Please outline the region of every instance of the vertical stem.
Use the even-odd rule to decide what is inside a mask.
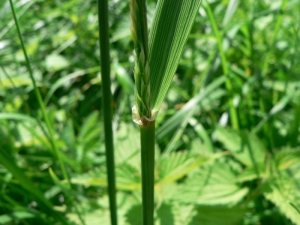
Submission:
[[[276,39],[280,29],[282,23],[283,17],[283,13],[281,12],[284,12],[288,1],[286,0],[282,0],[282,4],[281,5],[280,10],[277,14],[276,22],[275,27],[271,41],[269,46],[272,48],[273,47],[274,47]],[[271,57],[273,56],[273,51],[268,51],[268,52],[264,58],[264,62],[262,68],[262,76],[264,79],[267,75],[269,67]]]
[[[232,80],[229,76],[230,71],[229,70],[227,59],[223,48],[223,38],[219,31],[213,14],[209,4],[207,0],[206,2],[206,11],[211,22],[212,27],[216,37],[221,59],[222,64],[223,72],[227,78],[225,84],[227,90],[229,94],[229,108],[231,124],[232,125],[234,129],[239,130],[239,125],[238,114],[233,101],[233,93],[234,93],[233,89]]]
[[[143,225],[154,225],[154,176],[155,154],[155,121],[152,122],[145,125],[140,125],[141,143],[141,147],[142,181],[142,195],[143,217]]]
[[[112,103],[111,99],[112,97],[111,93],[110,68],[109,40],[109,35],[108,31],[109,27],[108,20],[108,0],[98,0],[98,16],[100,51],[100,57],[102,84],[102,107],[104,118],[104,123],[106,155],[106,161],[107,175],[108,187],[109,201],[111,225],[117,225],[117,218],[116,195],[115,173],[114,162],[114,149],[113,142],[112,119]]]
[[[21,29],[19,23],[12,0],[9,0],[11,7],[13,16],[17,30],[21,45],[22,49],[25,59],[27,68],[33,85],[34,91],[35,94],[40,108],[42,112],[42,115],[46,124],[49,136],[49,139],[54,151],[54,153],[57,158],[64,178],[68,183],[68,188],[71,189],[72,187],[71,182],[69,177],[63,160],[62,155],[58,148],[54,135],[54,131],[47,114],[46,109],[44,104],[39,90],[36,83],[31,66],[30,60],[26,50],[25,45],[21,31]],[[85,224],[81,215],[78,209],[77,205],[75,205],[75,210],[82,224]],[[70,198],[73,203],[74,199]],[[68,197],[69,197],[67,193],[66,195]],[[66,222],[63,223],[66,224]]]
[[[58,160],[64,179],[68,181],[69,187],[71,187],[71,183],[64,163],[60,152],[58,149],[56,141],[54,137],[54,133],[53,128],[51,124],[44,104],[39,90],[36,83],[31,66],[30,60],[26,50],[25,45],[21,31],[21,29],[19,23],[12,0],[9,0],[13,16],[20,41],[22,49],[25,59],[27,69],[31,79],[33,85],[34,91],[36,97],[40,108],[42,112],[42,115],[45,121],[49,135],[49,139],[54,151],[54,153]]]
[[[271,148],[271,153],[274,146],[274,144],[272,132],[272,127],[273,125],[271,121],[267,121],[264,125],[264,131],[266,136],[268,136],[267,141],[268,139],[269,145],[270,150]],[[280,29],[280,27],[282,23],[283,13],[278,12],[278,17],[277,15],[276,22],[274,32],[271,40],[270,47],[274,47],[276,39]],[[270,50],[266,56],[264,57],[265,59],[261,70],[262,72],[262,79],[266,78],[267,77],[268,69],[269,71],[270,60],[273,55],[273,51]],[[259,99],[260,106],[260,110],[265,113],[267,113],[267,109],[266,104],[263,97],[265,93],[263,92],[264,90],[263,86],[261,81],[260,85],[261,89]],[[282,5],[281,3],[280,11],[284,12],[288,1],[286,0],[282,0]],[[275,96],[272,96],[272,100],[273,98]]]

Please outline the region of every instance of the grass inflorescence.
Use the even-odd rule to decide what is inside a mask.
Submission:
[[[241,1],[159,0],[135,1],[117,1],[99,0],[98,8],[95,0],[73,1],[0,1],[0,76],[0,224],[77,224],[81,225],[116,224],[140,225],[167,224],[173,225],[290,224],[300,225],[299,179],[300,175],[300,86],[299,79],[300,31],[299,1],[278,0],[254,2],[249,0]]]

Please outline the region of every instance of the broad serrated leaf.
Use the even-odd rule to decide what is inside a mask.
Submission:
[[[196,212],[193,205],[184,204],[177,202],[172,202],[172,209],[174,217],[175,222],[174,225],[188,225],[191,221],[192,217],[196,215]]]
[[[218,158],[223,156],[223,154],[217,154],[208,156],[196,154],[191,154],[187,152],[179,152],[163,156],[159,161],[156,168],[159,175],[159,182],[172,182],[177,180],[181,178],[193,170],[203,165],[213,161]]]
[[[275,154],[275,160],[276,168],[281,171],[286,170],[292,167],[297,164],[300,165],[300,151],[297,149],[283,149],[285,150],[277,151]],[[240,182],[250,181],[255,179],[262,178],[267,179],[269,175],[268,171],[265,164],[258,164],[254,167],[248,167],[238,176],[237,181]]]
[[[143,224],[142,221],[142,206],[140,205],[136,205],[134,206],[129,210],[128,211],[126,215],[125,215],[127,224],[134,225],[138,225]]]
[[[84,225],[82,224],[91,225],[98,225],[100,224],[107,225],[111,224],[110,221],[109,198],[108,195],[104,195],[99,198],[94,198],[92,205],[90,199],[80,195],[80,208],[82,213],[84,213],[84,219],[85,223],[82,222],[78,216],[77,211],[73,210],[67,213],[67,216],[71,225],[76,224]],[[135,199],[132,195],[128,195],[128,193],[119,191],[116,193],[117,197],[118,219],[118,224],[123,225],[130,225],[127,223],[125,223],[125,216],[132,206],[136,204],[141,201]]]
[[[164,225],[174,225],[174,215],[172,210],[172,206],[163,202],[162,204],[157,211],[157,215],[159,223],[159,224]]]
[[[119,165],[116,170],[116,174],[117,186],[118,189],[127,190],[133,190],[140,189],[141,185],[141,176],[139,170],[138,170],[134,167],[131,166],[127,164],[122,164],[124,165]]]
[[[254,134],[245,132],[239,132],[229,128],[221,127],[217,127],[214,133],[215,139],[223,144],[226,150],[230,151],[234,156],[237,159],[247,167],[254,167],[258,164],[263,164],[265,160],[266,154],[266,149],[260,141]]]
[[[239,185],[235,183],[236,176],[231,170],[228,164],[222,163],[215,163],[215,164],[202,168],[195,172],[187,178],[187,181],[180,185],[177,191],[174,195],[173,199],[180,202],[188,204],[209,205],[233,205],[240,201],[248,192],[248,188],[243,188]]]
[[[116,168],[116,183],[117,189],[122,190],[135,190],[140,189],[141,185],[140,184],[140,178],[141,178],[139,170],[136,168],[124,163],[125,164],[118,165]],[[106,187],[107,185],[106,172],[104,168],[96,168],[84,174],[76,175],[72,176],[71,182],[74,184],[78,184],[83,185],[87,187],[91,186],[95,186]]]
[[[249,167],[245,168],[245,170],[237,177],[236,181],[238,182],[242,182],[249,181],[261,178],[267,178],[268,174],[267,172],[264,164],[259,164],[261,165],[257,165],[254,167]]]
[[[287,169],[296,164],[300,164],[300,149],[285,149],[278,152],[276,152],[275,158],[277,166],[277,167],[279,170],[283,170]]]
[[[139,169],[140,167],[141,159],[140,161],[140,156],[139,135],[138,130],[131,124],[121,123],[119,128],[116,134],[115,157],[115,160],[116,164],[120,164],[125,163],[135,167]]]
[[[187,39],[195,17],[199,9],[202,0],[196,0],[192,1],[188,0],[177,1],[159,0],[153,22],[149,37],[149,56],[150,74],[151,102],[151,108],[155,110],[159,110],[174,75],[182,52]]]
[[[288,174],[284,175],[276,178],[277,179],[270,180],[266,183],[263,190],[264,192],[264,196],[269,200],[275,204],[286,217],[290,219],[293,223],[299,225],[300,223],[300,215],[297,209],[300,205],[300,190],[296,182],[293,177],[292,177]]]
[[[231,225],[238,224],[238,222],[242,219],[246,212],[246,210],[238,207],[220,207],[222,206],[208,207],[200,206],[196,208],[197,212],[197,215],[193,217],[192,221],[188,224],[191,225],[200,225],[198,224],[205,225]]]

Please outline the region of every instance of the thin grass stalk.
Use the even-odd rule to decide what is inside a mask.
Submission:
[[[283,18],[283,13],[281,12],[284,12],[288,1],[286,0],[282,0],[282,3],[279,12],[277,13],[278,15],[276,19],[276,22],[275,27],[271,41],[269,46],[273,47],[275,43],[278,33],[279,33]],[[273,51],[268,51],[265,57],[264,63],[262,67],[262,76],[264,79],[267,75],[267,74],[269,67],[270,63],[270,59],[273,55]]]
[[[272,131],[273,127],[273,125],[271,121],[267,121],[264,125],[263,127],[265,135],[268,136],[268,146],[271,150],[271,152],[273,151],[274,147],[274,140]],[[278,34],[282,23],[283,17],[282,13],[278,13],[278,15],[276,19],[276,22],[274,31],[270,44],[271,47],[273,47],[275,43]],[[267,77],[267,75],[269,68],[271,56],[273,55],[273,51],[268,51],[263,64],[261,72],[262,76],[263,79]],[[260,84],[261,93],[259,99],[260,110],[264,113],[267,114],[267,109],[266,104],[262,96],[264,97],[262,81]],[[285,10],[286,5],[288,1],[286,0],[282,0],[282,3],[280,9],[281,12],[284,12]],[[274,90],[273,94],[272,99],[276,99],[274,97]]]
[[[31,64],[26,50],[21,31],[19,23],[12,0],[9,0],[13,16],[17,30],[21,45],[23,53],[25,58],[26,66],[28,70],[33,86],[36,97],[40,108],[42,112],[42,115],[46,123],[49,135],[49,138],[55,154],[58,159],[59,163],[64,179],[68,181],[70,187],[71,183],[68,175],[61,155],[59,151],[55,141],[53,129],[49,119],[39,90],[36,84],[36,83],[31,66]]]
[[[10,4],[12,11],[18,34],[20,40],[23,53],[26,61],[26,65],[33,85],[35,94],[38,101],[39,106],[42,111],[42,114],[46,124],[49,135],[50,142],[54,150],[54,153],[58,159],[59,163],[63,175],[64,181],[65,179],[68,183],[68,188],[71,188],[71,182],[61,155],[56,144],[56,142],[54,136],[53,128],[47,115],[44,103],[43,102],[41,95],[38,88],[37,87],[31,66],[31,64],[26,50],[18,20],[17,16],[16,15],[13,2],[10,0]],[[75,210],[82,224],[85,224],[82,217],[76,204],[75,205]],[[71,199],[72,202],[75,199]],[[41,125],[40,127],[43,129]]]
[[[113,136],[112,125],[112,100],[110,74],[110,65],[109,42],[109,36],[108,29],[109,31],[108,16],[108,0],[98,0],[98,18],[100,51],[100,60],[102,83],[102,105],[104,121],[105,147],[107,175],[108,189],[109,199],[110,215],[111,225],[117,225],[117,217],[116,194],[115,169],[114,154]]]
[[[131,27],[136,56],[134,73],[136,90],[135,97],[136,95],[136,107],[133,108],[133,117],[135,122],[139,124],[140,130],[141,154],[142,184],[142,191],[143,225],[154,225],[154,187],[155,143],[155,115],[152,114],[150,102],[150,74],[148,50],[148,37],[146,1],[144,0],[131,0],[130,5],[132,26]]]
[[[154,121],[145,126],[141,125],[140,128],[141,153],[142,183],[142,194],[143,216],[143,225],[154,225],[154,178],[155,156],[155,123]]]
[[[225,83],[226,88],[229,93],[229,108],[231,124],[232,125],[234,129],[239,130],[239,124],[237,111],[234,105],[233,100],[233,86],[231,80],[229,76],[229,69],[227,60],[223,47],[222,39],[223,40],[222,36],[219,31],[214,17],[212,12],[208,1],[206,0],[206,7],[205,7],[209,18],[214,32],[216,37],[219,50],[221,58],[223,73],[228,77]]]

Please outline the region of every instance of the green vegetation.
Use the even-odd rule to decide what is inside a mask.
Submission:
[[[196,14],[195,21],[191,21],[191,31],[188,37],[189,24],[185,23],[192,13],[181,1],[160,1],[158,8],[155,0],[147,0],[148,38],[148,56],[150,71],[150,109],[158,112],[155,125],[155,138],[147,133],[154,133],[154,126],[141,126],[141,138],[139,127],[132,122],[132,108],[136,103],[134,78],[135,62],[134,43],[131,36],[130,8],[128,2],[123,0],[109,1],[109,19],[110,63],[111,71],[112,113],[107,103],[101,104],[109,96],[101,91],[107,87],[100,73],[104,68],[100,67],[97,1],[32,1],[14,1],[15,15],[19,24],[18,31],[9,1],[0,1],[0,208],[0,224],[110,224],[114,209],[107,198],[115,193],[112,187],[108,188],[107,177],[114,179],[108,170],[115,169],[116,177],[118,224],[142,225],[142,166],[146,170],[154,165],[153,160],[141,166],[141,152],[140,139],[147,149],[150,144],[155,144],[155,151],[146,151],[146,158],[155,157],[154,177],[155,190],[154,213],[155,224],[170,225],[211,225],[300,224],[300,75],[299,44],[300,4],[299,0],[251,1],[202,1],[200,9],[192,7]],[[115,159],[105,151],[105,111],[113,117],[114,149]],[[111,159],[110,166],[106,166],[107,156]]]
[[[112,119],[113,119],[112,106],[111,82],[110,73],[111,69],[110,62],[110,54],[109,33],[108,10],[108,0],[98,0],[98,13],[99,35],[100,57],[101,76],[102,84],[102,97],[102,105],[101,107],[103,110],[104,136],[106,161],[107,187],[108,194],[109,198],[109,203],[110,217],[111,225],[117,225],[117,217],[116,188],[114,150],[113,136]]]

